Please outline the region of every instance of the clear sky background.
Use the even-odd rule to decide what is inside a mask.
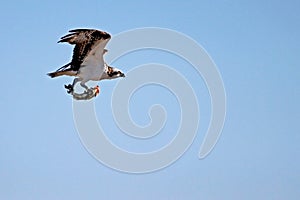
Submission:
[[[299,123],[300,117],[300,58],[300,1],[232,1],[228,0],[216,1],[86,1],[11,1],[2,2],[0,8],[1,42],[0,53],[1,63],[0,122],[0,199],[10,200],[27,199],[161,199],[204,199],[208,200],[255,199],[271,200],[278,199],[298,199],[300,195],[300,133]],[[68,77],[53,79],[47,78],[46,73],[56,69],[70,60],[72,47],[55,42],[71,28],[98,28],[109,32],[113,35],[130,29],[142,27],[159,27],[173,29],[190,36],[206,49],[218,67],[223,79],[227,96],[227,116],[222,135],[213,151],[203,160],[197,159],[198,152],[210,119],[210,99],[202,79],[194,75],[194,71],[189,69],[181,71],[190,81],[197,94],[201,114],[199,130],[195,141],[186,153],[176,162],[170,166],[157,172],[137,175],[118,172],[103,165],[92,157],[86,150],[81,143],[73,121],[72,100],[65,92],[63,85],[72,81]],[[101,82],[102,93],[95,99],[98,118],[106,120],[106,131],[113,142],[126,149],[140,152],[153,150],[167,142],[178,123],[178,106],[174,97],[166,90],[152,86],[138,92],[134,95],[130,104],[131,113],[137,124],[148,124],[147,109],[154,103],[164,104],[169,116],[166,126],[162,133],[164,138],[138,142],[126,136],[116,128],[110,113],[110,106],[111,91],[119,80]],[[149,51],[135,52],[121,58],[114,64],[126,72],[140,64],[155,62],[168,64],[180,72],[180,65],[189,65],[169,53]]]

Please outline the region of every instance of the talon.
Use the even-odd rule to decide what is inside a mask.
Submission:
[[[65,88],[68,89],[72,88],[72,85],[70,84],[68,85],[64,85]]]
[[[66,90],[67,88],[67,93],[69,93],[69,94],[73,92],[73,87],[70,83],[69,85],[65,85]]]

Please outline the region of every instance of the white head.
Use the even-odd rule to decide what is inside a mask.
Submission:
[[[102,79],[113,79],[121,77],[125,77],[125,75],[120,69],[112,67],[107,65],[107,67],[104,74],[102,75]]]

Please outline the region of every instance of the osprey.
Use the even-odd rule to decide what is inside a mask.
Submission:
[[[95,81],[99,81],[105,79],[113,79],[121,77],[125,77],[124,73],[120,70],[116,68],[110,66],[104,61],[103,56],[107,51],[105,47],[112,36],[108,33],[103,31],[91,29],[77,29],[73,30],[70,30],[68,34],[62,37],[58,42],[59,43],[67,42],[68,43],[75,46],[73,50],[72,61],[53,72],[47,74],[52,78],[64,75],[71,76],[75,76],[73,83],[65,86],[68,91],[66,92],[73,94],[75,84],[79,82],[82,87],[86,89],[86,94],[89,89],[85,84],[87,82],[91,80]],[[96,89],[95,97],[99,92],[98,87],[90,89]]]

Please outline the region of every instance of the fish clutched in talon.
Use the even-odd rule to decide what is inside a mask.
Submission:
[[[95,95],[94,93],[95,97],[100,93],[100,87],[97,85],[94,89],[95,91]]]
[[[47,74],[52,78],[64,75],[77,77],[73,81],[73,83],[65,86],[67,93],[73,95],[74,99],[89,99],[99,94],[99,87],[89,88],[86,84],[89,80],[98,81],[105,79],[114,79],[122,77],[125,77],[125,75],[122,71],[117,68],[109,66],[104,60],[103,55],[109,51],[105,47],[112,36],[108,33],[103,31],[92,29],[76,29],[74,30],[70,30],[68,34],[62,37],[58,42],[61,43],[66,42],[72,45],[75,45],[73,52],[73,56],[71,62],[63,66],[57,70]],[[80,86],[84,88],[85,92],[81,94],[75,93],[74,88],[77,82],[80,82]]]
[[[87,90],[80,94],[73,92],[70,94],[72,95],[74,99],[79,100],[87,100],[92,99],[92,98],[97,96],[100,92],[100,89],[98,85],[96,87],[87,89]]]

